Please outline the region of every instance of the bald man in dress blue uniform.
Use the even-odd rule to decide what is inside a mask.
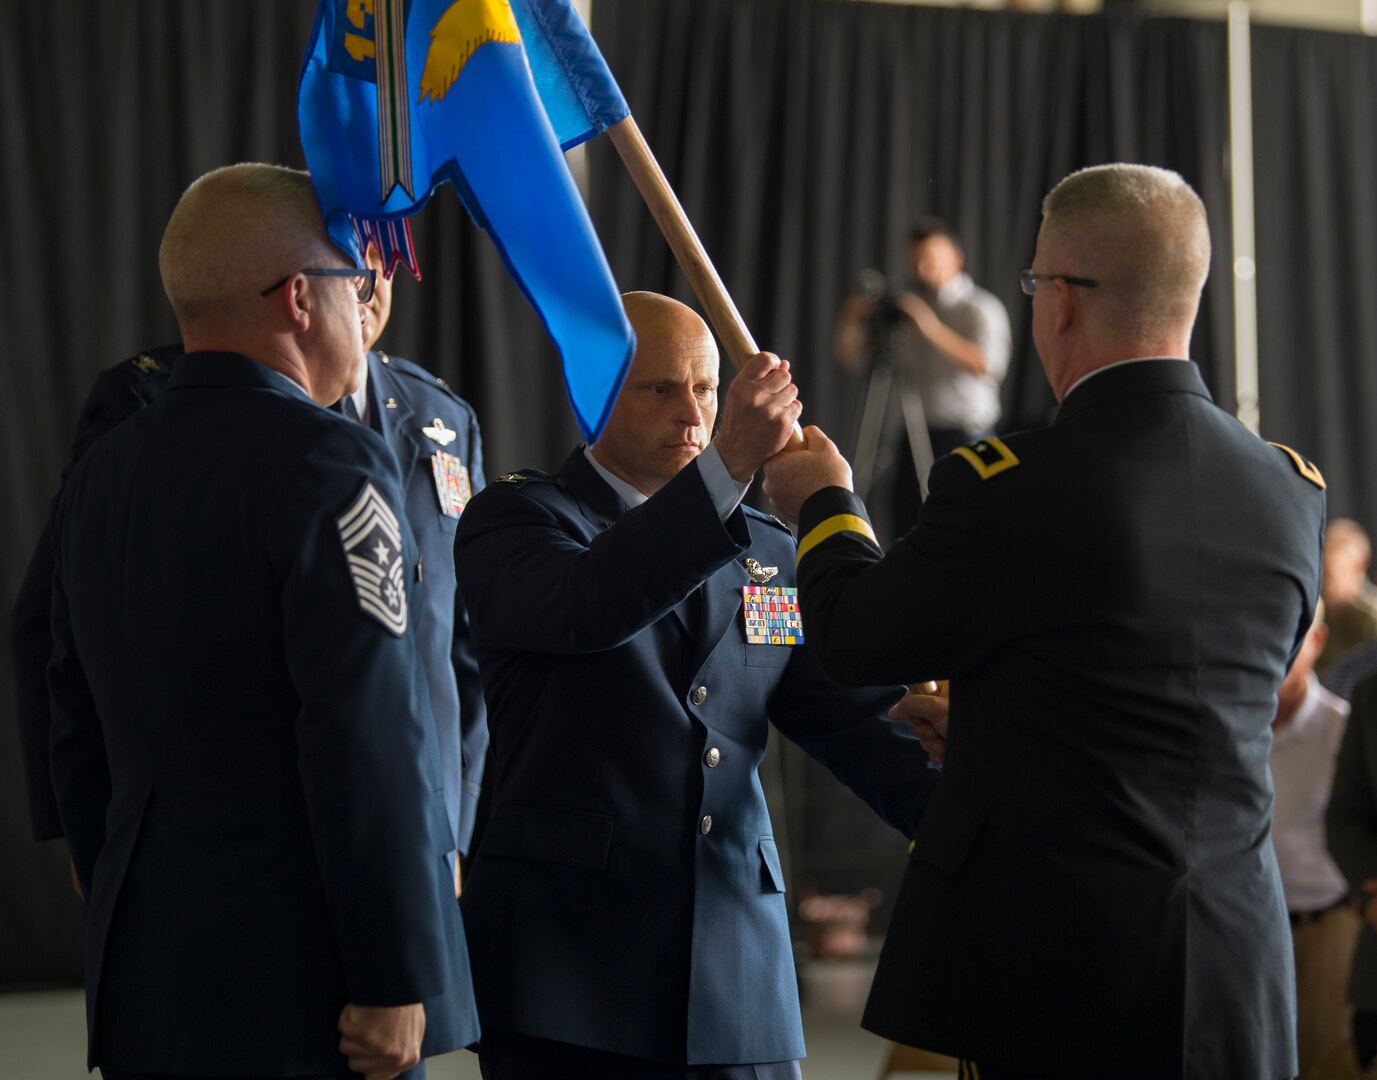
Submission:
[[[479,1034],[451,868],[454,836],[445,807],[439,749],[411,614],[420,596],[420,555],[406,520],[396,461],[380,437],[322,407],[356,388],[362,352],[361,310],[374,279],[330,244],[306,174],[249,164],[209,173],[185,192],[166,230],[159,264],[187,346],[161,399],[118,427],[74,468],[53,518],[54,550],[51,769],[57,809],[87,899],[88,1060],[112,1080],[158,1076],[395,1076],[422,1057],[467,1045]],[[148,641],[157,642],[158,665],[143,664]]]
[[[531,470],[502,477],[474,499],[458,526],[457,566],[491,714],[490,815],[462,898],[484,1034],[479,1059],[489,1080],[560,1077],[605,1080],[782,1080],[797,1076],[804,1049],[780,861],[758,774],[770,723],[827,766],[900,832],[911,833],[937,780],[920,745],[885,712],[903,697],[903,686],[841,691],[815,666],[793,603],[793,538],[783,524],[740,503],[758,464],[787,441],[799,409],[787,364],[765,353],[751,360],[730,384],[721,428],[710,442],[718,402],[718,353],[708,328],[692,310],[666,297],[630,293],[625,302],[639,344],[605,431],[592,447],[578,447],[554,475]]]
[[[963,1058],[963,1076],[1277,1080],[1297,1073],[1294,980],[1287,914],[1270,833],[1273,797],[1268,762],[1278,689],[1310,626],[1318,594],[1325,501],[1321,473],[1294,451],[1266,443],[1214,404],[1187,350],[1211,251],[1203,204],[1178,174],[1145,166],[1109,165],[1074,173],[1049,193],[1025,292],[1032,295],[1034,341],[1061,409],[1050,429],[982,440],[937,462],[918,526],[886,554],[875,544],[865,507],[850,490],[850,468],[823,433],[807,429],[808,448],[767,463],[765,492],[800,527],[799,570],[803,615],[824,667],[843,683],[950,678],[950,722],[943,780],[919,827],[863,1023],[886,1038]]]

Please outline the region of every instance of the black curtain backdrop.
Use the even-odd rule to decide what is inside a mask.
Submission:
[[[1219,396],[1232,399],[1232,313],[1228,276],[1227,103],[1224,26],[1220,23],[1116,17],[1046,16],[876,4],[776,0],[595,0],[595,34],[640,124],[759,343],[793,360],[807,419],[844,438],[852,426],[857,380],[836,370],[830,348],[834,313],[864,267],[877,267],[902,282],[905,231],[921,214],[939,214],[960,228],[972,277],[1002,299],[1011,314],[1016,351],[1005,386],[1006,429],[1042,423],[1054,405],[1028,336],[1028,304],[1017,288],[1017,273],[1031,262],[1043,193],[1074,168],[1118,159],[1165,165],[1183,173],[1210,206],[1218,257],[1194,346],[1209,383]],[[605,139],[592,145],[593,213],[622,287],[651,288],[689,299],[688,288]]]
[[[1377,307],[1372,298],[1377,279],[1377,126],[1373,124],[1372,103],[1377,100],[1377,39],[1336,33],[1299,33],[1275,27],[1255,27],[1253,43],[1261,405],[1264,435],[1302,450],[1320,465],[1328,483],[1330,517],[1353,516],[1377,537],[1377,491],[1370,468],[1377,459]]]
[[[1014,276],[1030,260],[1043,192],[1074,167],[1121,158],[1178,168],[1201,192],[1211,213],[1217,253],[1194,350],[1218,398],[1233,400],[1224,26],[1218,23],[1107,17],[1040,16],[808,0],[595,0],[593,32],[759,342],[794,360],[809,418],[847,442],[858,384],[830,361],[832,314],[863,266],[901,276],[904,228],[920,213],[942,213],[962,228],[974,277],[1007,303],[1017,352],[1006,386],[1006,427],[1044,421],[1052,404],[1027,337],[1027,310]],[[0,987],[79,979],[80,911],[67,883],[63,845],[30,843],[13,728],[8,613],[63,462],[78,407],[97,371],[142,348],[177,338],[155,269],[160,231],[182,188],[206,169],[244,159],[301,164],[294,109],[296,77],[314,11],[312,0],[123,0],[118,5],[69,0],[0,0],[0,235],[9,261],[6,393],[0,396],[0,614]],[[1257,29],[1255,43],[1264,426],[1319,461],[1331,480],[1332,508],[1377,525],[1377,508],[1358,465],[1377,388],[1361,362],[1376,319],[1360,290],[1371,279],[1373,138],[1362,120],[1372,93],[1374,42],[1338,35]],[[483,425],[489,476],[525,465],[554,466],[576,438],[551,346],[491,249],[446,190],[414,224],[425,281],[400,280],[384,347],[431,367],[475,405]],[[688,299],[687,288],[605,139],[590,147],[593,212],[621,287],[659,289]],[[158,642],[130,644],[130,663],[157,665]]]

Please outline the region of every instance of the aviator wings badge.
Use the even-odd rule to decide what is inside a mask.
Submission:
[[[744,560],[744,567],[747,571],[753,583],[760,584],[767,582],[778,574],[778,567],[763,567],[758,560],[753,557],[749,557]]]
[[[437,417],[432,420],[430,425],[423,427],[421,430],[424,435],[441,446],[447,446],[457,438],[457,432],[447,427],[441,418]]]

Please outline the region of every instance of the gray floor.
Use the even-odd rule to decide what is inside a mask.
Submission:
[[[889,1044],[858,1028],[858,1021],[873,970],[873,961],[829,961],[806,964],[802,969],[805,994],[805,1026],[810,1054],[803,1064],[804,1080],[876,1080],[889,1053]],[[82,994],[78,991],[54,991],[39,993],[0,995],[0,1076],[8,1080],[82,1080],[86,1077]],[[427,1071],[432,1080],[479,1080],[476,1058],[465,1051],[432,1060]],[[954,1073],[902,1073],[913,1080],[945,1080]]]

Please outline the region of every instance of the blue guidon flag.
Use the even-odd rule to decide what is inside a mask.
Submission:
[[[299,90],[298,111],[303,148],[331,237],[361,263],[365,244],[377,242],[389,274],[401,261],[417,272],[405,222],[442,182],[450,181],[476,224],[489,233],[509,271],[541,317],[562,356],[566,383],[578,426],[589,441],[600,435],[634,351],[634,338],[609,267],[561,151],[599,133],[629,114],[625,101],[582,21],[566,0],[318,0],[316,20],[306,54]]]

